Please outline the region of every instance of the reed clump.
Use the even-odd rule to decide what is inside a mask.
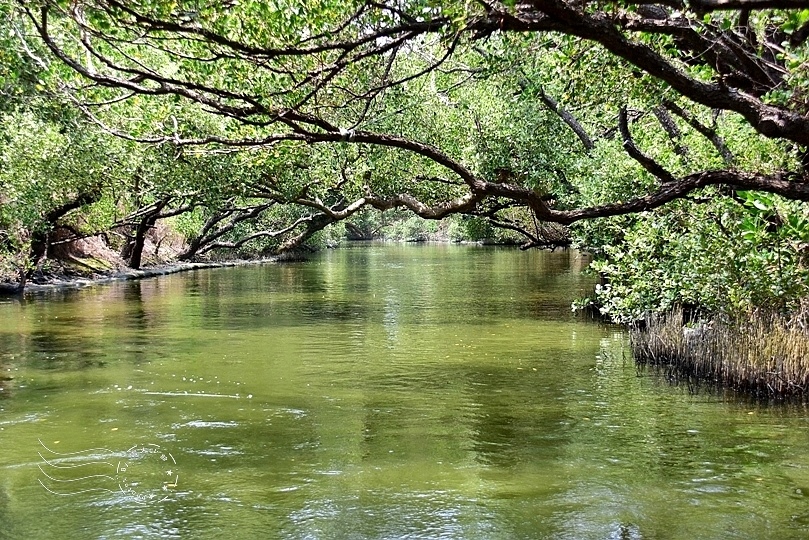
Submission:
[[[682,310],[675,310],[667,314],[649,317],[644,324],[633,327],[630,331],[631,346],[637,363],[663,369],[673,379],[704,382],[746,393],[761,398],[786,399],[809,397],[809,333],[806,314],[788,317],[774,313],[754,313],[746,317],[718,318],[693,324],[685,324]]]

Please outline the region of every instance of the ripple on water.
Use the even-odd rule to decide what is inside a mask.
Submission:
[[[234,421],[210,421],[195,420],[180,424],[180,423],[171,425],[173,429],[178,429],[183,427],[202,428],[231,428],[238,427],[240,424]]]
[[[49,415],[41,413],[30,413],[22,416],[18,418],[7,420],[0,421],[0,426],[7,426],[21,424],[32,423],[40,421],[44,419]]]
[[[245,453],[230,446],[218,445],[204,449],[193,449],[187,450],[188,453],[205,456],[235,456],[244,454]]]
[[[344,537],[435,539],[464,538],[491,538],[494,533],[494,519],[474,501],[448,490],[440,490],[402,494],[395,494],[384,490],[324,499],[309,499],[303,508],[291,514],[291,526],[296,529],[319,532]],[[379,504],[369,505],[365,498],[383,502]],[[471,514],[476,517],[470,520]]]

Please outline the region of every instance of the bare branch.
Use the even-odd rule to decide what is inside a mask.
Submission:
[[[653,113],[664,130],[672,141],[674,145],[675,152],[679,155],[684,157],[687,153],[687,148],[681,145],[681,134],[679,129],[669,113],[663,106],[658,106],[653,109]]]
[[[287,234],[295,229],[303,223],[311,220],[314,216],[308,216],[300,218],[287,227],[275,231],[267,230],[258,231],[243,237],[234,242],[211,242],[200,249],[198,253],[202,255],[214,249],[237,249],[251,241],[260,238],[275,238]]]
[[[716,133],[716,129],[704,125],[697,117],[670,100],[663,101],[663,107],[685,120],[690,126],[709,140],[719,153],[727,165],[732,166],[734,162],[734,156],[722,138]]]
[[[591,151],[596,146],[584,128],[576,118],[540,87],[538,90],[541,101],[565,123],[574,133],[579,139],[587,152]]]
[[[619,129],[623,139],[623,146],[627,153],[641,165],[646,170],[651,174],[663,182],[675,182],[674,176],[661,165],[653,159],[645,154],[636,146],[629,130],[626,107],[622,107],[619,112],[618,120],[619,124]]]

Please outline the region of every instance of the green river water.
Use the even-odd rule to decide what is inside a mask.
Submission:
[[[587,264],[577,252],[546,253],[476,247],[371,245],[319,253],[308,262],[207,270],[0,301],[0,539],[218,538],[341,539],[531,539],[774,539],[809,538],[809,410],[798,406],[761,406],[705,392],[695,394],[635,370],[623,330],[572,315],[569,304],[593,285],[578,272]]]

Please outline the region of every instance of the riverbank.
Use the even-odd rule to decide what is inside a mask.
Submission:
[[[22,291],[17,283],[0,283],[0,295],[18,295],[30,292],[60,289],[73,289],[89,287],[119,281],[137,280],[183,272],[212,268],[233,267],[274,263],[284,260],[289,260],[282,257],[270,257],[258,259],[214,262],[175,263],[143,268],[137,270],[133,269],[113,270],[109,272],[97,272],[91,275],[79,276],[68,276],[64,274],[56,274],[46,275],[41,282],[28,282]]]
[[[29,292],[58,289],[83,288],[118,281],[136,280],[182,272],[211,268],[230,267],[305,260],[307,251],[292,251],[272,256],[243,259],[194,262],[167,262],[145,266],[140,269],[126,268],[122,259],[108,251],[96,248],[81,253],[81,258],[70,256],[64,259],[48,259],[56,269],[40,271],[35,278],[26,282],[25,287],[21,290],[17,281],[0,281],[0,295],[5,296],[22,294]],[[517,248],[517,244],[477,241],[455,241],[448,239],[392,239],[350,240],[349,243],[383,242],[400,243],[447,243],[467,245],[497,245]],[[175,250],[161,259],[168,260],[179,251]],[[339,248],[340,244],[326,245],[327,249]],[[91,260],[98,264],[87,264]]]

